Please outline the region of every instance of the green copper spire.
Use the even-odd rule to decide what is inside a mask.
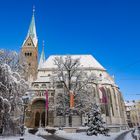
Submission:
[[[44,42],[43,40],[43,45],[42,52],[40,58],[39,65],[39,67],[40,69],[45,61],[45,57],[44,48]]]
[[[35,47],[37,44],[37,36],[36,31],[35,18],[34,14],[35,12],[35,7],[33,7],[33,13],[31,21],[28,32],[27,37],[27,38],[30,37],[31,37],[31,39],[33,40]]]
[[[42,48],[43,46],[41,55],[43,62],[45,62],[45,58],[44,47],[44,39],[43,42],[43,44]]]

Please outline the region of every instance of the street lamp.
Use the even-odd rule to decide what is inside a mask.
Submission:
[[[25,111],[27,107],[27,105],[29,101],[29,96],[26,94],[27,95],[23,96],[22,97],[23,104],[22,104],[24,108],[23,116],[22,125],[20,127],[21,135],[20,140],[24,140],[23,136],[24,132],[24,127],[25,123],[24,125],[25,121]]]

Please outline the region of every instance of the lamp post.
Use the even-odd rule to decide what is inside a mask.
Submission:
[[[24,96],[22,96],[23,105],[24,109],[23,112],[23,116],[22,125],[20,127],[21,135],[20,140],[24,140],[23,136],[24,132],[24,128],[25,124],[24,125],[25,121],[25,113],[27,105],[29,101],[29,96],[27,94]]]

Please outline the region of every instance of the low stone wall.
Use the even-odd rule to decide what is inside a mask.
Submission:
[[[120,132],[120,126],[110,126],[108,127],[110,131],[111,132]]]
[[[81,120],[80,116],[72,116],[72,127],[76,127],[81,126]]]
[[[65,127],[62,129],[68,133],[76,133],[77,127]]]
[[[58,116],[54,118],[54,126],[56,127],[60,127],[64,126],[65,121],[63,116]]]

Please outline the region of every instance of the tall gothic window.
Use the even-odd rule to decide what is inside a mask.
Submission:
[[[106,116],[110,116],[110,110],[109,103],[110,105],[109,99],[108,92],[107,94],[107,89],[105,87],[101,87],[102,97],[101,101],[102,99],[101,104],[101,110],[103,114],[106,114]]]
[[[112,110],[112,114],[114,117],[114,112],[113,105],[111,92],[110,88],[107,88],[108,96],[109,96],[110,104]]]

